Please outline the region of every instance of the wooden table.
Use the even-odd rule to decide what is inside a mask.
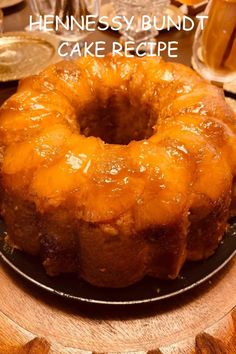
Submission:
[[[115,352],[124,353],[157,354],[194,353],[194,347],[197,354],[215,354],[236,353],[236,313],[232,311],[236,302],[236,260],[234,259],[229,265],[209,282],[190,292],[174,299],[145,306],[122,308],[88,306],[78,303],[69,302],[46,293],[23,280],[3,264],[0,268],[0,280],[1,284],[0,299],[0,354],[26,353],[43,354],[49,353],[65,354],[108,353]],[[169,33],[165,32],[160,34],[160,40],[179,40],[179,57],[175,60],[190,66],[193,32],[179,32],[174,30]],[[25,2],[4,12],[5,31],[23,30],[28,23],[28,17],[31,11]],[[108,49],[115,37],[114,33],[108,32],[95,32],[90,36],[89,41],[106,40]],[[16,90],[17,82],[0,85],[0,104]]]

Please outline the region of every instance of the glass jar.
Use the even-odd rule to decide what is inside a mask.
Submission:
[[[44,27],[42,23],[47,16],[52,16],[54,19],[54,25],[52,19],[48,19],[50,24],[45,27],[49,28],[48,33],[55,32],[59,39],[74,42],[79,40],[83,40],[89,33],[88,31],[79,29],[76,23],[80,24],[82,27],[86,25],[86,18],[92,15],[94,20],[92,26],[91,25],[92,19],[90,22],[90,29],[93,25],[94,30],[96,28],[99,16],[100,4],[100,0],[33,0],[29,0],[30,7],[35,18],[35,22],[36,24],[40,22],[39,20],[41,16],[41,26],[35,26],[35,30],[42,30]],[[56,22],[56,16],[60,20]],[[44,28],[43,31],[47,31]]]
[[[200,22],[199,24],[194,39],[192,62],[194,69],[202,76],[211,81],[223,83],[232,81],[236,79],[236,0],[210,0],[206,8],[204,15],[208,16],[203,27]]]
[[[149,30],[144,30],[142,24],[142,16],[149,16],[152,22],[155,15],[164,16],[166,9],[170,2],[170,0],[114,0],[113,3],[116,15],[121,16],[122,20],[122,27],[120,31],[122,35],[120,39],[121,43],[128,41],[134,41],[135,46],[137,46],[141,43],[146,41],[151,42],[156,42],[154,38],[158,35],[158,31],[152,26]],[[127,27],[127,18],[130,22],[134,18],[131,25]]]

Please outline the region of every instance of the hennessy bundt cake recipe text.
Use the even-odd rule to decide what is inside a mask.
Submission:
[[[75,273],[93,285],[105,287],[124,287],[134,283],[147,275],[164,279],[175,279],[186,260],[201,260],[212,255],[218,246],[227,227],[227,219],[235,213],[235,197],[234,178],[236,174],[236,115],[225,101],[223,91],[204,80],[189,68],[177,63],[164,62],[161,58],[136,58],[114,57],[109,55],[104,58],[83,58],[73,61],[63,61],[49,67],[38,75],[24,79],[20,82],[17,92],[4,103],[0,111],[0,163],[1,215],[5,222],[10,243],[21,250],[41,258],[47,273],[51,276],[71,272]]]

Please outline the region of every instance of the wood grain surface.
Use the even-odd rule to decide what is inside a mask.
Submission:
[[[210,281],[187,293],[168,300],[143,306],[119,307],[86,305],[82,303],[69,301],[47,293],[33,286],[15,274],[2,263],[0,270],[1,291],[0,296],[0,353],[54,353],[58,354],[105,353],[142,353],[157,354],[159,349],[163,354],[185,353],[210,354],[224,353],[229,354],[236,354],[236,312],[232,318],[236,300],[236,256],[223,270]],[[21,346],[36,337],[44,338],[47,340],[37,339],[26,346]]]

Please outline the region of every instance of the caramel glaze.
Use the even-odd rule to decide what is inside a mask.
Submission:
[[[0,111],[1,177],[1,212],[11,239],[16,246],[29,253],[41,256],[48,275],[56,275],[63,272],[78,272],[82,278],[97,286],[122,287],[136,282],[147,274],[162,278],[176,278],[186,259],[199,260],[210,256],[217,247],[227,226],[228,216],[235,213],[231,206],[234,201],[232,190],[236,167],[236,125],[235,114],[225,102],[222,91],[202,79],[190,69],[180,64],[166,63],[160,58],[138,58],[130,59],[107,56],[103,59],[85,58],[69,62],[61,62],[48,68],[39,75],[25,79],[20,84],[17,92],[4,103]]]

